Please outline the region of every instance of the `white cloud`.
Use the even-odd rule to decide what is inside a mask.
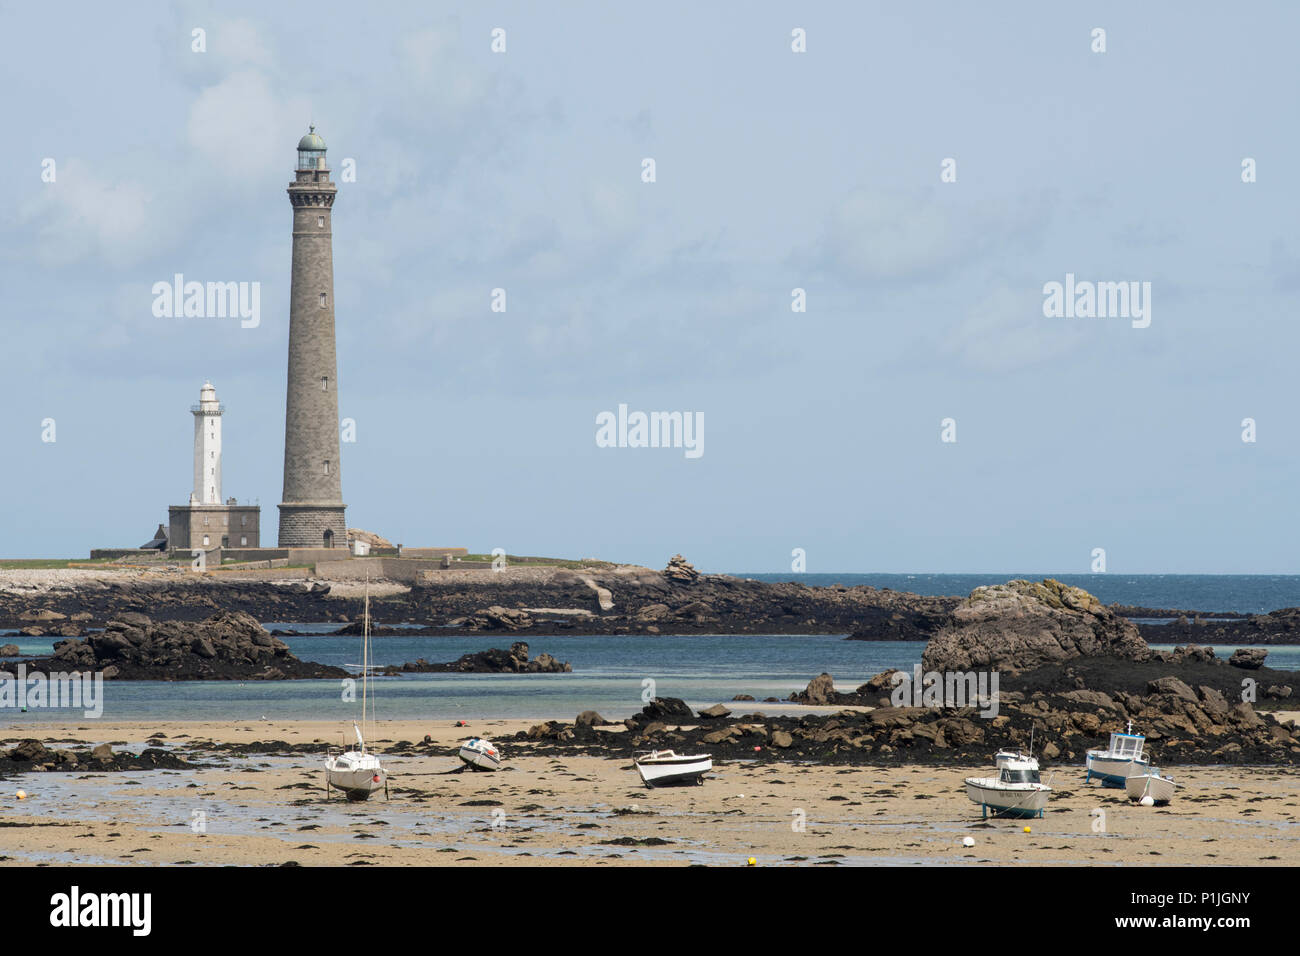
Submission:
[[[266,75],[256,69],[243,69],[230,74],[217,83],[202,90],[192,103],[187,128],[188,143],[203,164],[225,180],[243,183],[250,188],[264,189],[265,183],[278,175],[288,181],[293,162],[293,149],[296,142],[287,131],[306,131],[311,112],[309,103],[301,96],[285,98],[275,94]]]
[[[979,371],[1007,372],[1045,362],[1080,348],[1086,340],[1082,328],[1063,320],[1044,317],[1042,309],[1043,299],[1040,286],[1028,282],[1023,286],[999,285],[973,306],[958,326],[943,339],[941,349]]]
[[[426,29],[406,34],[397,43],[397,66],[409,91],[418,94],[425,107],[454,113],[463,111],[483,99],[486,85],[482,69],[473,69],[465,60],[463,46],[453,26],[445,29]]]
[[[1039,232],[1046,221],[1047,205],[1043,197],[1033,197],[1026,201],[987,201],[973,203],[947,199],[933,188],[925,192],[908,194],[860,189],[850,192],[830,215],[815,253],[829,269],[857,278],[906,281],[947,274],[989,252],[1028,239]]]
[[[112,180],[99,174],[91,164],[73,158],[57,166],[57,180],[39,189],[18,213],[19,223],[35,229],[35,253],[39,261],[49,265],[66,265],[88,258],[103,258],[115,265],[133,263],[169,241],[154,228],[149,207],[157,197],[141,184],[125,180]]]
[[[209,34],[208,54],[219,56],[233,64],[247,64],[265,67],[271,65],[272,59],[269,47],[258,29],[248,20],[243,18],[219,23]]]

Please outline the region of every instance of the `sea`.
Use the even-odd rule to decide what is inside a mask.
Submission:
[[[763,698],[785,698],[823,671],[831,673],[841,689],[850,690],[888,667],[910,669],[921,661],[922,642],[848,642],[843,635],[554,635],[529,639],[533,656],[543,651],[572,664],[573,673],[528,675],[416,674],[371,679],[377,719],[480,722],[486,719],[569,719],[590,708],[610,720],[631,716],[653,696],[681,698],[699,708],[723,701],[737,713],[781,711]],[[1085,588],[1106,603],[1215,612],[1259,613],[1300,604],[1300,575],[820,574],[740,574],[766,581],[794,581],[810,585],[865,585],[931,595],[965,595],[975,587],[1020,577],[1036,580],[1049,576]],[[103,720],[142,721],[206,720],[213,721],[351,720],[358,706],[345,698],[340,680],[258,682],[202,681],[105,681]],[[374,662],[379,666],[423,659],[445,661],[503,643],[503,636],[454,634],[443,636],[386,636],[372,639]],[[285,640],[294,654],[302,658],[359,671],[360,640],[329,634],[338,624],[266,621],[266,628],[299,631]],[[80,710],[0,708],[0,723],[11,737],[23,724],[80,719]],[[1300,646],[1269,647],[1269,667],[1300,671]],[[53,641],[0,635],[5,643],[16,643],[25,657],[49,654]],[[738,694],[751,695],[756,701],[729,703]],[[1215,646],[1216,653],[1226,657],[1235,647]]]

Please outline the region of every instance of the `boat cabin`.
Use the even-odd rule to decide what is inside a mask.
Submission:
[[[1145,737],[1141,735],[1136,735],[1129,733],[1111,733],[1110,738],[1110,744],[1107,755],[1114,758],[1140,760],[1142,756]]]
[[[1026,767],[1020,768],[1004,767],[1000,769],[999,782],[1006,784],[1041,783],[1039,770]]]

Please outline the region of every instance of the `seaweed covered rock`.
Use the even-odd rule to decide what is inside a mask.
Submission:
[[[1086,591],[1051,579],[1038,582],[1016,579],[1005,584],[977,588],[952,611],[947,624],[929,641],[923,653],[923,666],[930,671],[959,671],[995,669],[1013,672],[1082,657],[1102,656],[1132,660],[1147,660],[1153,654],[1133,623],[1115,613]]]
[[[540,654],[534,659],[529,659],[529,645],[524,642],[514,642],[508,650],[493,648],[463,655],[455,661],[444,663],[431,663],[422,659],[404,664],[401,668],[388,668],[384,673],[415,672],[513,673],[567,673],[573,671],[569,662],[561,662],[547,653]]]

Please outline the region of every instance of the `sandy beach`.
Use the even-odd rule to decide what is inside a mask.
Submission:
[[[324,797],[320,753],[293,753],[294,747],[341,742],[344,728],[333,722],[42,723],[39,734],[49,745],[111,742],[115,749],[139,750],[157,732],[205,769],[102,773],[26,773],[0,781],[0,864],[237,865],[684,865],[745,865],[751,855],[760,865],[991,864],[1120,865],[1286,865],[1300,861],[1300,772],[1290,767],[1167,767],[1182,789],[1167,809],[1130,805],[1122,792],[1085,784],[1081,766],[1043,771],[1056,790],[1045,818],[1031,821],[983,820],[963,792],[962,778],[991,768],[910,766],[853,768],[776,763],[721,762],[702,787],[647,790],[626,760],[594,756],[558,759],[508,738],[532,722],[488,721],[466,727],[380,720],[371,735],[378,749],[431,736],[445,756],[390,757],[391,795],[356,804]],[[455,746],[472,733],[501,742],[508,763],[497,773],[456,772]],[[289,746],[276,754],[258,754],[254,741],[282,741]],[[30,729],[1,731],[11,744]]]

